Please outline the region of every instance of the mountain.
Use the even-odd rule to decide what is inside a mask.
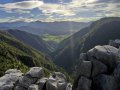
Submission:
[[[17,29],[28,32],[33,34],[40,35],[46,34],[55,35],[61,35],[70,34],[75,32],[89,25],[91,23],[87,22],[89,23],[81,22],[73,22],[69,21],[55,22],[44,22],[36,21],[34,22],[12,22],[0,23],[0,28],[9,29]]]
[[[0,76],[3,75],[6,70],[12,68],[16,68],[22,70],[24,72],[25,72],[30,68],[28,67],[40,66],[45,68],[46,72],[46,74],[51,73],[49,72],[54,71],[58,70],[56,65],[54,64],[53,63],[46,55],[41,52],[38,51],[25,44],[22,43],[18,40],[9,34],[8,32],[0,31]]]
[[[11,28],[23,26],[28,24],[28,23],[20,21],[16,22],[6,22],[0,23],[0,28],[3,29],[10,29]]]
[[[74,64],[76,64],[79,58],[79,54],[82,53],[83,53],[97,45],[102,45],[107,44],[107,42],[111,39],[113,39],[120,38],[120,18],[118,17],[111,17],[107,18],[104,18],[94,22],[88,27],[83,29],[66,39],[62,42],[60,43],[58,48],[53,54],[54,62],[58,65],[65,68],[68,72],[72,72],[71,71],[73,68]]]
[[[51,54],[49,53],[53,50],[52,49],[49,45],[49,44],[42,40],[41,37],[38,36],[30,33],[18,30],[7,30],[6,32],[10,34],[12,36],[24,43],[36,49],[37,50],[38,50],[47,54]]]
[[[45,44],[42,46],[45,51],[45,53],[47,51],[47,53],[49,53],[49,50],[48,49],[50,49],[50,51],[54,51],[60,42],[79,30],[80,29],[84,28],[84,27],[88,26],[90,24],[90,22],[72,22],[72,21],[61,21],[61,22],[58,22],[56,21],[56,22],[40,22],[40,21],[34,21],[34,22],[22,22],[22,21],[19,21],[19,22],[5,22],[5,23],[0,23],[0,27],[2,30],[14,29],[15,30],[25,31],[26,32],[37,35],[37,36],[40,36],[40,37],[38,37],[39,38],[41,37],[41,39],[43,39],[44,41],[46,41],[47,46],[48,45],[48,49],[46,51],[45,48],[43,46],[45,46],[46,47],[46,45]],[[32,46],[36,47],[38,50],[41,50],[41,44],[39,48],[37,44],[35,45],[32,44]],[[18,35],[13,35],[15,36],[18,37]],[[43,42],[42,40],[40,40],[40,42],[42,41]],[[37,41],[39,41],[38,38]],[[12,33],[12,34],[14,34]],[[17,32],[16,32],[17,33]],[[22,33],[22,32],[21,32]],[[28,36],[28,35],[27,35]],[[32,36],[33,36],[33,35]],[[34,36],[35,37],[35,36]],[[36,41],[36,40],[35,40]],[[27,43],[28,44],[28,43]],[[43,50],[42,51],[43,51]]]

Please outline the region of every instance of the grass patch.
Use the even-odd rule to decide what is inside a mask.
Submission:
[[[57,35],[44,34],[42,38],[44,39],[42,40],[49,41],[53,41],[57,43],[59,43],[63,40],[69,36],[70,35],[61,35],[55,36]]]

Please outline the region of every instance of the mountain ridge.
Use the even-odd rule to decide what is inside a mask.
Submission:
[[[38,21],[34,22],[14,22],[4,23],[0,23],[1,30],[3,27],[3,29],[7,28],[5,29],[18,29],[24,31],[26,31],[30,33],[38,35],[42,35],[48,33],[46,34],[57,35],[72,33],[78,31],[78,30],[87,26],[91,23],[87,22],[89,23],[81,22],[73,22],[69,21],[57,22],[41,22]],[[71,29],[73,29],[73,31],[71,32]]]
[[[8,33],[9,34],[22,42],[36,49],[37,50],[38,50],[47,54],[51,54],[49,53],[53,50],[52,49],[48,44],[48,43],[42,40],[42,38],[36,35],[23,31],[10,29],[11,30],[2,31]]]
[[[53,55],[54,61],[56,64],[63,67],[69,72],[73,69],[73,67],[77,62],[79,58],[79,54],[83,52],[85,52],[91,48],[92,48],[96,45],[103,45],[108,43],[106,42],[110,39],[113,39],[120,38],[120,34],[119,36],[120,30],[119,31],[120,25],[120,18],[118,17],[110,17],[108,18],[104,18],[97,21],[93,22],[90,26],[81,30],[73,35],[69,37],[69,38],[62,42],[58,48],[58,52],[57,49],[54,55],[54,52]],[[81,38],[81,33],[84,33],[84,34]],[[84,30],[84,29],[87,31],[85,33]],[[61,48],[62,43],[63,45]],[[55,54],[57,55],[55,56],[54,56]],[[107,32],[107,36],[106,34]],[[66,43],[67,42],[69,43]]]
[[[51,71],[57,70],[57,68],[55,64],[44,54],[36,50],[29,46],[22,43],[18,40],[13,37],[6,34],[3,33],[5,32],[0,32],[0,63],[1,61],[0,66],[1,72],[0,70],[0,75],[3,75],[5,71],[6,70],[10,68],[18,68],[23,71],[29,70],[27,69],[30,67],[37,66],[41,66],[45,68],[46,69],[46,73],[50,72]]]

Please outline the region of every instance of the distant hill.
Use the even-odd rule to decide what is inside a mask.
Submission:
[[[25,22],[19,21],[17,22],[10,22],[0,23],[0,29],[5,30],[11,29],[23,31],[33,34],[34,34],[41,37],[41,39],[42,39],[47,42],[47,43],[49,47],[47,47],[51,50],[50,51],[54,51],[60,42],[76,32],[85,27],[89,26],[91,22],[80,22],[66,21],[56,22],[58,21],[54,22],[43,22],[39,21],[29,22]],[[41,50],[41,44],[39,48],[38,49],[38,45],[33,45],[33,44],[31,45],[35,47],[39,50]],[[18,37],[18,35],[13,35],[16,36]],[[49,52],[49,51],[48,49],[47,52]],[[46,49],[44,48],[43,48],[44,50]]]
[[[24,43],[36,49],[37,50],[38,50],[47,54],[50,54],[52,50],[52,49],[49,45],[49,44],[42,40],[41,37],[38,36],[24,31],[16,30],[6,30],[8,31],[4,31],[10,34],[12,36]]]
[[[77,31],[78,31],[83,28],[89,25],[91,23],[87,22],[89,23],[81,22],[73,22],[69,21],[55,22],[44,22],[37,21],[33,22],[28,22],[30,23],[26,22],[12,22],[0,23],[0,28],[3,29],[16,29],[28,32],[33,34],[40,35],[46,34],[55,35],[62,35],[74,33]]]
[[[47,74],[49,72],[50,74],[50,71],[54,71],[58,70],[55,64],[53,64],[53,63],[46,55],[41,52],[38,51],[34,49],[29,46],[22,43],[18,40],[16,39],[12,36],[7,33],[9,32],[6,32],[0,31],[0,76],[3,75],[6,70],[12,68],[17,68],[23,71],[24,72],[28,70],[30,66],[31,67],[36,66],[44,67],[46,71]]]
[[[111,39],[113,39],[120,38],[120,18],[118,17],[110,17],[108,18],[104,18],[94,22],[88,27],[83,29],[66,39],[62,42],[59,45],[58,49],[53,53],[54,61],[56,64],[63,67],[69,72],[73,69],[74,64],[78,61],[79,57],[79,54],[83,52],[85,52],[90,49],[97,45],[103,45],[107,44],[107,42]]]

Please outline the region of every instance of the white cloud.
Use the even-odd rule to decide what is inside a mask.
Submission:
[[[31,11],[27,10],[16,9],[12,12],[16,13],[23,14],[30,14],[30,12]]]
[[[13,3],[1,4],[0,5],[1,8],[4,8],[9,10],[16,9],[31,9],[39,7],[44,3],[41,1],[36,1],[32,0],[34,1],[25,1]]]
[[[43,15],[47,17],[48,18],[43,18],[43,20],[48,21],[46,20],[50,21],[59,20],[65,19],[64,20],[68,19],[75,20],[90,20],[94,18],[98,18],[106,16],[115,16],[120,15],[119,11],[120,7],[120,3],[110,3],[113,2],[113,0],[72,0],[72,1],[68,3],[64,3],[62,2],[61,4],[45,3],[41,0],[26,0],[28,1],[23,1],[14,3],[0,4],[0,8],[1,8],[5,11],[11,13],[13,12],[21,14],[24,13],[31,13],[30,10],[35,9],[33,8],[38,8],[42,13],[41,12],[40,16],[42,15],[43,17]],[[27,20],[30,21],[34,19],[29,18],[25,20]],[[22,20],[26,18],[24,18],[19,18],[19,20]],[[57,15],[57,19],[55,16],[53,15]],[[34,17],[34,13],[31,14],[33,14]],[[107,2],[110,1],[111,1],[111,2]],[[88,17],[89,15],[89,19]],[[42,20],[41,18],[40,20]],[[38,19],[39,21],[39,18]]]
[[[40,8],[39,6],[40,11],[41,9],[43,13],[46,14],[57,14],[66,16],[70,16],[75,15],[75,11],[74,13],[71,9],[67,8],[67,6],[58,4],[43,4]]]

